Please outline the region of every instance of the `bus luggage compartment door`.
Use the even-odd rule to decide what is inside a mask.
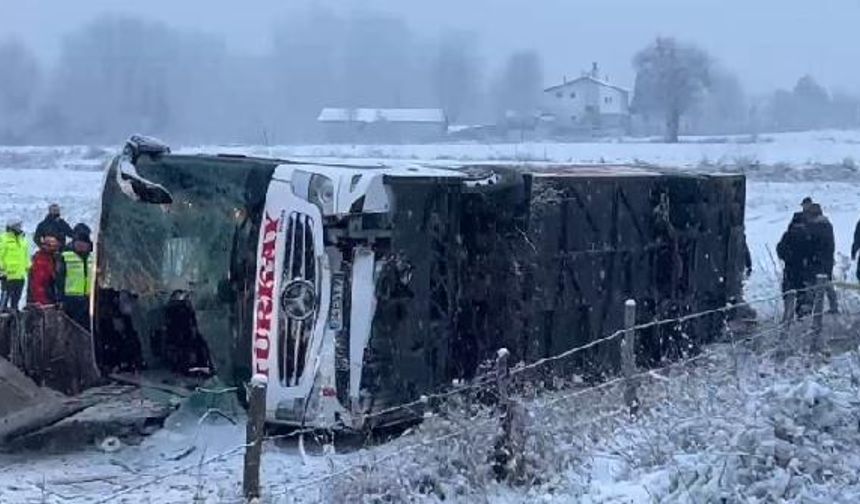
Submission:
[[[355,248],[352,269],[349,350],[349,395],[352,414],[360,413],[362,406],[360,402],[360,390],[365,350],[369,341],[373,319],[376,309],[374,274],[375,263],[374,252],[371,248],[362,246]]]

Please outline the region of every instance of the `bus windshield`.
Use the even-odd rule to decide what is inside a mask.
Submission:
[[[258,229],[267,189],[276,163],[244,159],[185,156],[170,156],[154,160],[143,156],[136,166],[139,176],[168,190],[172,201],[166,204],[148,203],[123,190],[117,177],[118,161],[110,168],[104,188],[98,245],[98,290],[96,298],[97,345],[103,367],[136,368],[167,368],[185,375],[193,370],[244,375],[249,362],[233,362],[235,350],[246,338],[250,349],[251,308],[253,301],[253,280]]]

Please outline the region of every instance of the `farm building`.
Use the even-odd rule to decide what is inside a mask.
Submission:
[[[542,122],[552,135],[569,136],[598,136],[626,133],[629,123],[629,90],[610,83],[604,78],[600,78],[596,62],[591,71],[574,80],[569,81],[565,78],[563,83],[544,90],[542,104]]]
[[[432,108],[390,108],[386,109],[368,108],[324,108],[319,115],[317,121],[321,124],[325,140],[334,143],[421,143],[441,140],[446,134],[448,125],[444,110]]]

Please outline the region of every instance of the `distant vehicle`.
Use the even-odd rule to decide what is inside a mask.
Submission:
[[[642,320],[718,307],[739,294],[743,263],[744,178],[736,175],[694,176],[634,167],[512,166],[436,166],[413,163],[372,164],[353,161],[335,164],[217,155],[176,155],[156,141],[134,136],[106,170],[96,251],[98,267],[94,307],[96,354],[102,370],[141,370],[163,377],[204,380],[216,375],[227,383],[241,384],[257,373],[268,375],[267,420],[283,424],[354,429],[404,420],[416,411],[374,414],[475,375],[481,362],[503,345],[519,360],[533,360],[607,334],[619,327],[624,299],[640,299]],[[708,340],[721,325],[714,321],[684,332],[684,348]],[[618,357],[602,349],[577,367],[594,369],[614,366]],[[665,342],[654,346],[655,355],[668,352]]]

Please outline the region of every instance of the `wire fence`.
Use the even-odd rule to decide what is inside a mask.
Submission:
[[[575,355],[615,342],[631,331],[637,332],[662,327],[681,324],[716,315],[725,315],[746,308],[751,308],[760,304],[784,300],[785,294],[779,294],[728,304],[719,308],[688,314],[673,318],[656,320],[635,325],[629,328],[620,329],[606,336],[572,348],[551,356],[542,358],[527,364],[521,363],[513,368],[509,373],[513,376],[524,374],[529,371],[545,367],[549,364],[571,358]],[[457,386],[442,392],[424,394],[412,401],[384,408],[362,416],[363,423],[401,412],[410,412],[420,407],[426,407],[431,401],[442,400],[480,390],[489,390],[496,386],[495,370],[474,377],[470,383]],[[817,287],[811,287],[790,291],[796,294],[814,291]],[[293,437],[292,433],[278,438]]]
[[[468,431],[484,428],[499,422],[499,417],[470,418],[462,422],[466,427],[458,428],[439,436],[405,445],[383,456],[351,464],[346,464],[322,476],[296,484],[274,487],[267,495],[271,497],[294,495],[303,489],[316,486],[327,488],[326,484],[346,475],[357,473],[365,474],[388,462],[396,460],[400,455],[447,441],[453,438],[462,436],[468,438]],[[606,390],[620,387],[631,378],[640,382],[651,380],[659,382],[671,380],[663,374],[679,369],[686,368],[698,362],[707,360],[720,355],[720,350],[708,350],[687,358],[653,369],[642,370],[631,377],[620,376],[599,384],[564,393],[531,405],[536,408],[544,409],[573,401]],[[586,420],[567,424],[568,429],[582,428],[618,419],[631,420],[630,410],[625,406],[614,408],[608,412],[592,416]],[[745,342],[751,342],[786,331],[792,325],[788,322],[781,322],[762,330],[747,334],[740,339]],[[813,329],[802,329],[797,337],[802,339],[812,334]]]
[[[428,412],[431,402],[438,402],[436,409],[438,414],[444,416],[443,408],[446,402],[455,398],[473,399],[477,393],[492,392],[500,402],[507,400],[501,392],[500,378],[506,380],[605,345],[620,345],[624,336],[667,326],[675,326],[706,317],[718,316],[722,318],[727,343],[733,348],[748,343],[758,344],[772,336],[777,336],[782,342],[788,334],[794,335],[790,339],[802,345],[810,336],[821,330],[816,324],[822,313],[813,313],[799,321],[793,316],[777,316],[756,329],[740,332],[727,323],[728,316],[743,308],[749,308],[766,303],[778,303],[786,299],[786,292],[777,295],[731,304],[718,308],[667,319],[650,321],[621,329],[604,337],[533,362],[502,370],[498,369],[477,376],[470,383],[441,392],[425,394],[415,400],[382,409],[365,415],[364,421],[383,417],[400,412]],[[266,497],[289,496],[307,489],[324,487],[338,479],[356,473],[366,473],[397,459],[402,455],[468,435],[469,431],[507,424],[516,408],[490,404],[475,408],[477,412],[466,418],[448,432],[403,445],[371,459],[336,467],[333,463],[326,474],[288,485],[272,484],[267,486]],[[546,409],[609,390],[626,388],[633,384],[640,388],[645,382],[669,380],[667,373],[716,357],[722,350],[710,347],[656,367],[640,370],[630,375],[619,375],[596,384],[580,386],[565,392],[549,392],[543,397],[539,394],[531,395],[529,408]],[[225,451],[107,495],[96,502],[100,504],[111,502],[126,495],[149,488],[175,476],[193,471],[240,454],[253,444],[249,442],[237,445]],[[794,294],[811,291],[823,298],[825,287],[832,286],[842,291],[842,314],[853,316],[860,313],[860,295],[856,285],[833,283],[800,290]],[[629,403],[596,414],[580,423],[573,422],[569,427],[596,425],[615,419],[630,420],[632,410]],[[316,434],[317,428],[301,428],[288,433],[264,436],[263,441],[273,442]],[[524,396],[511,402],[524,403]],[[823,301],[815,306],[823,310]]]

